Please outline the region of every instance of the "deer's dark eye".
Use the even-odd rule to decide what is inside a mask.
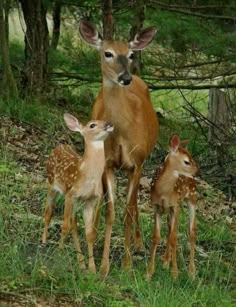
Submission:
[[[90,128],[92,128],[92,129],[96,127],[96,124],[92,123],[91,125],[90,123]]]
[[[113,54],[111,52],[107,51],[104,52],[106,58],[112,58],[113,56]]]
[[[184,161],[185,165],[190,165],[190,162],[186,160]]]
[[[134,53],[132,53],[129,55],[129,59],[131,59],[131,61],[134,57]]]

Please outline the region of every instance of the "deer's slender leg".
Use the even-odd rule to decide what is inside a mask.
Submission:
[[[89,256],[88,265],[89,272],[96,273],[96,268],[94,259],[93,250],[94,242],[96,238],[96,230],[94,227],[94,223],[96,204],[96,197],[95,199],[88,201],[84,208],[84,217],[85,227],[86,239],[88,247],[88,258]]]
[[[194,262],[195,248],[195,244],[196,226],[196,201],[194,196],[192,199],[188,200],[189,216],[189,231],[190,249],[189,265],[188,269],[190,275],[191,274],[194,278],[195,274],[195,266]]]
[[[143,247],[142,235],[141,234],[139,224],[139,214],[137,200],[137,195],[139,187],[140,180],[141,174],[141,168],[138,173],[137,171],[137,178],[135,179],[137,183],[136,192],[134,198],[134,246],[136,250],[141,250]]]
[[[169,238],[169,242],[171,247],[171,254],[172,270],[172,274],[173,278],[176,278],[178,274],[178,270],[176,258],[177,240],[177,227],[178,219],[179,207],[177,206],[175,206],[170,208],[170,216],[171,226],[171,230]]]
[[[76,204],[75,206],[72,210],[71,223],[71,227],[72,235],[75,247],[77,251],[77,257],[80,269],[85,269],[86,267],[84,259],[84,256],[81,250],[81,248],[78,233],[77,221],[76,208]]]
[[[139,186],[140,176],[141,172],[140,168],[136,167],[135,167],[132,173],[130,173],[129,177],[128,190],[127,203],[126,205],[124,221],[125,225],[125,239],[124,246],[125,252],[124,256],[122,260],[122,267],[125,268],[130,266],[132,261],[131,260],[130,248],[131,232],[131,225],[133,222],[135,229],[135,239],[141,241],[141,235],[139,229],[138,220],[138,216],[137,211],[138,213],[137,202],[137,193]]]
[[[98,230],[98,226],[100,217],[101,209],[104,198],[105,197],[100,197],[97,202],[96,206],[94,210],[95,210],[94,215],[94,228],[97,233]]]
[[[66,236],[71,229],[72,220],[73,206],[76,200],[73,196],[73,193],[70,192],[65,195],[65,198],[64,215],[63,222],[61,228],[61,237],[59,245],[60,248],[63,248],[64,244],[64,241]],[[73,190],[72,188],[71,192]]]
[[[147,279],[150,279],[152,276],[154,272],[155,264],[155,260],[156,250],[161,237],[161,216],[157,208],[155,208],[154,217],[154,225],[152,239],[152,243],[150,253],[150,259],[148,264],[147,273]]]
[[[163,266],[166,268],[168,268],[170,263],[171,257],[171,249],[170,242],[171,226],[171,214],[168,213],[167,218],[167,226],[168,230],[166,240],[166,247],[165,252],[163,256]]]
[[[111,168],[106,168],[105,170],[103,180],[104,178],[104,184],[106,195],[106,203],[105,224],[106,222],[104,245],[103,254],[100,269],[100,273],[102,276],[106,276],[108,274],[110,265],[109,257],[110,251],[110,244],[112,229],[115,217],[114,202],[114,178],[113,169]]]
[[[57,193],[58,192],[54,190],[50,184],[48,187],[48,189],[46,203],[45,209],[44,212],[44,216],[45,224],[42,236],[42,243],[45,244],[47,239],[47,235],[49,224],[51,220],[53,211],[53,207],[55,199]]]

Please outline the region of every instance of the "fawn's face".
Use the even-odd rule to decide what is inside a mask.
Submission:
[[[104,141],[108,135],[112,132],[114,128],[112,123],[98,120],[94,120],[89,122],[85,125],[79,122],[77,118],[72,115],[68,113],[64,113],[64,119],[67,126],[71,131],[78,132],[84,137],[85,141],[93,142]]]
[[[96,120],[92,121],[91,121],[81,129],[81,133],[84,137],[86,141],[96,142],[100,141],[104,141],[107,137],[113,130],[114,128],[112,123],[111,122],[107,122]]]
[[[197,166],[195,162],[192,158],[188,151],[184,148],[179,147],[178,150],[170,152],[167,157],[166,159],[170,165],[172,169],[178,173],[178,175],[183,175],[189,177],[193,176],[196,174],[197,170]]]

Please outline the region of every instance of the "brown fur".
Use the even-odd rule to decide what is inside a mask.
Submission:
[[[116,41],[102,41],[101,36],[91,24],[84,20],[81,20],[79,29],[81,35],[85,42],[95,46],[100,52],[103,83],[92,109],[92,119],[109,120],[114,124],[114,133],[105,142],[105,154],[107,162],[104,174],[104,184],[107,194],[106,224],[105,239],[103,254],[100,272],[103,276],[107,275],[109,268],[109,255],[111,234],[115,216],[114,205],[115,201],[114,192],[114,168],[123,169],[127,171],[128,175],[127,200],[126,204],[124,221],[125,225],[125,252],[122,262],[122,267],[127,267],[132,264],[130,247],[131,239],[131,227],[133,224],[133,232],[135,247],[139,249],[142,245],[141,233],[139,229],[137,201],[137,194],[141,173],[141,168],[142,164],[154,146],[157,138],[158,130],[158,123],[156,115],[151,102],[147,86],[139,77],[130,74],[130,67],[131,63],[130,54],[133,50],[139,50],[145,48],[152,39],[155,33],[153,26],[144,30],[139,33],[132,42]],[[107,59],[106,55],[107,52],[111,54]],[[129,78],[128,82],[125,77]]]
[[[173,277],[177,276],[178,271],[176,259],[176,252],[177,222],[180,203],[184,198],[188,203],[190,215],[189,229],[190,241],[190,255],[189,272],[194,275],[195,271],[194,258],[194,243],[196,227],[195,217],[196,197],[195,193],[196,187],[196,182],[194,178],[190,177],[196,173],[197,169],[196,164],[187,150],[181,147],[179,139],[175,146],[171,147],[171,151],[167,156],[162,166],[158,168],[154,176],[151,186],[151,201],[155,211],[154,218],[154,225],[152,242],[149,265],[148,263],[147,277],[150,279],[154,271],[154,264],[156,249],[160,239],[161,221],[161,217],[164,212],[169,211],[168,220],[168,224],[167,245],[165,253],[163,257],[164,265],[168,267],[170,260],[172,264],[172,273]],[[177,139],[176,136],[171,137]],[[189,164],[185,164],[186,160]]]
[[[68,145],[60,145],[53,150],[49,157],[47,165],[48,180],[49,184],[46,206],[44,214],[45,221],[45,225],[42,237],[42,243],[46,243],[47,232],[50,221],[52,217],[52,212],[55,197],[58,192],[65,195],[64,221],[63,219],[60,247],[63,247],[64,239],[67,233],[71,230],[74,241],[78,254],[78,259],[80,267],[84,269],[85,267],[84,257],[81,251],[79,239],[77,231],[77,222],[76,213],[77,201],[83,208],[86,238],[88,246],[89,262],[88,266],[91,273],[96,271],[93,254],[93,244],[96,237],[96,225],[98,216],[96,210],[99,211],[99,207],[102,201],[103,190],[102,181],[102,175],[104,171],[105,164],[104,141],[113,128],[111,124],[103,121],[91,121],[85,126],[79,123],[76,118],[67,114],[65,119],[69,128],[73,131],[80,131],[83,135],[85,139],[85,149],[82,158]],[[91,124],[96,125],[91,128]]]

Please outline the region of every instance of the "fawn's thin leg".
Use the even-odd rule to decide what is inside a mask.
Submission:
[[[101,209],[103,201],[103,197],[101,197],[97,202],[97,204],[94,210],[95,210],[94,215],[94,228],[96,231],[97,233],[97,230],[99,222]]]
[[[178,274],[178,270],[176,258],[177,232],[177,227],[178,219],[179,207],[177,206],[175,206],[170,208],[171,230],[171,234],[170,232],[169,240],[171,248],[171,252],[172,270],[172,274],[173,278],[176,278]]]
[[[96,238],[96,231],[94,227],[94,223],[96,204],[96,199],[92,201],[90,201],[85,205],[84,210],[84,215],[85,229],[86,239],[88,247],[88,258],[89,256],[88,263],[88,268],[90,272],[95,273],[96,273],[96,268],[94,260],[93,250],[94,242]]]
[[[77,257],[80,269],[85,269],[86,267],[84,259],[84,255],[82,253],[79,239],[77,225],[77,217],[75,208],[73,208],[73,211],[71,219],[72,227],[72,235],[75,247],[77,251]]]
[[[122,268],[126,268],[132,265],[131,252],[130,253],[131,229],[131,225],[133,222],[134,227],[135,245],[137,246],[141,246],[142,244],[142,240],[139,228],[138,221],[137,195],[137,191],[138,191],[141,172],[141,169],[137,167],[136,166],[132,172],[129,176],[128,189],[127,204],[126,204],[124,221],[125,225],[125,239],[124,246],[125,252],[124,256],[122,260]]]
[[[48,189],[46,203],[45,209],[44,212],[44,216],[45,224],[42,236],[42,243],[45,244],[47,239],[47,235],[49,224],[51,220],[52,216],[53,208],[55,197],[57,193],[58,192],[54,190],[50,184],[48,187]]]
[[[73,196],[73,193],[69,193],[74,189],[71,189],[70,192],[65,195],[65,199],[64,214],[63,222],[61,228],[61,237],[59,245],[60,248],[63,248],[64,244],[64,241],[66,236],[71,229],[72,216],[73,204],[74,204],[76,200]]]
[[[108,274],[110,265],[109,259],[110,249],[110,244],[112,228],[114,221],[115,217],[114,202],[114,178],[113,169],[111,168],[106,168],[105,170],[103,180],[104,178],[104,184],[106,195],[107,200],[106,203],[106,209],[105,218],[106,226],[105,233],[104,246],[102,259],[100,269],[100,273],[102,276],[106,276]]]
[[[167,226],[168,230],[166,238],[166,247],[165,252],[163,256],[163,266],[166,268],[168,268],[170,263],[171,257],[171,249],[170,242],[171,226],[171,217],[169,213],[168,212],[167,219]]]
[[[196,203],[195,196],[193,199],[188,201],[189,215],[189,232],[190,248],[190,252],[189,265],[188,270],[190,274],[194,277],[195,275],[195,269],[194,258],[195,252],[194,247],[195,243],[196,225]]]
[[[156,207],[155,209],[154,216],[154,224],[152,240],[152,244],[150,252],[150,259],[148,264],[147,273],[147,279],[150,279],[154,272],[155,262],[155,258],[157,246],[161,236],[161,216],[158,212]]]

